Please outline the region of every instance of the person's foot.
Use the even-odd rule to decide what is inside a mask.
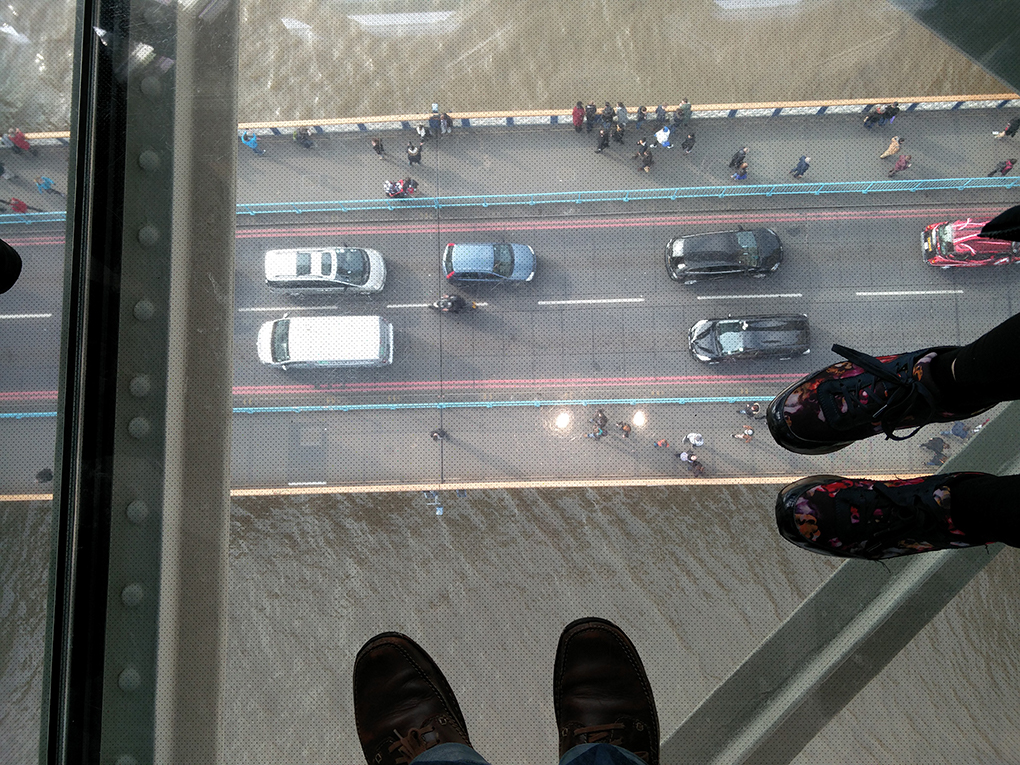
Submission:
[[[786,486],[780,491],[776,505],[776,520],[780,534],[790,542],[804,549],[831,556],[876,560],[924,552],[990,544],[996,540],[969,537],[955,526],[951,514],[951,498],[953,487],[971,477],[987,475],[983,473],[952,473],[919,478],[883,482],[826,475],[809,476]]]
[[[956,349],[952,347],[934,347],[903,354],[874,357],[834,344],[831,349],[848,359],[801,379],[774,398],[767,408],[766,421],[776,442],[788,450],[803,454],[823,454],[839,450],[856,441],[884,432],[889,439],[902,440],[913,435],[925,424],[965,419],[991,408],[987,405],[971,412],[952,411],[940,398],[940,393],[932,377],[930,364],[937,354]],[[894,430],[914,427],[914,432],[898,437]]]
[[[390,632],[378,635],[367,642],[356,656],[353,675],[354,703],[357,730],[367,762],[371,765],[399,765],[407,763],[426,750],[443,743],[459,743],[471,747],[464,719],[454,694],[439,668],[419,645],[408,637],[399,633]]]
[[[616,745],[633,753],[651,765],[659,763],[659,723],[651,687],[636,649],[620,628],[605,619],[585,618],[574,621],[565,627],[559,641],[554,668],[554,706],[559,737],[559,752],[561,757],[574,746],[589,743],[604,743]]]

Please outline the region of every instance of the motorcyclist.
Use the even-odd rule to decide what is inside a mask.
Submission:
[[[466,301],[459,295],[443,295],[435,305],[440,310],[444,312],[458,313],[466,307]]]

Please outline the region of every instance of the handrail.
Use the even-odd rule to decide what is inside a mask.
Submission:
[[[806,195],[930,191],[947,190],[962,191],[993,188],[1010,189],[1020,185],[1020,177],[1000,177],[882,180],[871,181],[764,184],[593,191],[540,192],[520,194],[429,197],[402,199],[385,199],[291,202],[241,203],[236,205],[238,215],[286,214],[411,209],[442,209],[446,208],[554,204],[578,204],[689,199],[694,198],[791,195]],[[0,214],[0,224],[63,222],[64,212],[16,213]]]

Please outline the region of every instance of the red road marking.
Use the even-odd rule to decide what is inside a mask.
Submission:
[[[234,396],[271,395],[297,395],[343,393],[417,393],[441,390],[480,390],[509,389],[513,390],[629,387],[646,387],[658,385],[718,385],[782,383],[799,379],[802,375],[798,373],[778,373],[772,374],[721,376],[700,375],[592,378],[560,378],[469,380],[419,380],[352,383],[317,386],[310,384],[294,384],[255,386],[233,386]],[[57,400],[58,391],[20,391],[0,392],[0,402],[39,401]]]

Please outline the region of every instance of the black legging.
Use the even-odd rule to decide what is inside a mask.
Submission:
[[[937,357],[939,369],[932,369],[947,404],[960,411],[972,411],[994,403],[1020,399],[1020,353],[1016,352],[1020,335],[1020,313],[1006,320],[973,342],[956,350]],[[1015,547],[1020,547],[1020,476],[987,476],[962,481],[952,489],[952,517],[960,529],[977,537],[992,538]],[[956,366],[949,372],[953,358]]]

